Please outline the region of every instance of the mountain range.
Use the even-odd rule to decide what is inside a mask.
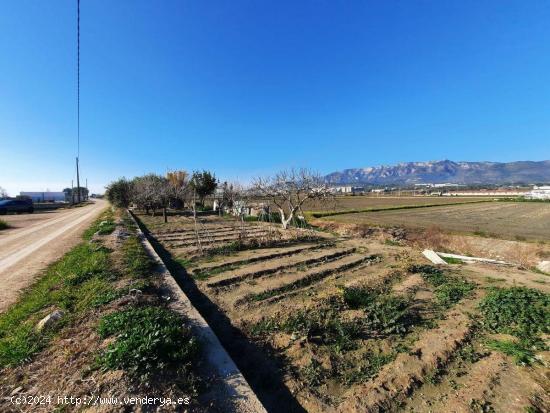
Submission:
[[[417,162],[400,163],[392,166],[382,166],[348,169],[326,175],[325,179],[328,183],[337,185],[348,184],[359,184],[384,185],[388,184],[401,185],[407,185],[427,183],[448,183],[472,185],[479,184],[520,184],[546,183],[550,182],[550,160],[542,161],[521,161],[504,163],[498,162],[456,162],[447,160],[439,161]]]

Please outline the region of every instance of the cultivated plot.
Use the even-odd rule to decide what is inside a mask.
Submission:
[[[259,223],[243,225],[227,219],[211,218],[202,224],[218,237],[212,249],[201,254],[196,253],[197,244],[180,246],[192,238],[193,222],[183,219],[164,226],[151,217],[144,217],[163,254],[169,261],[182,286],[212,326],[267,408],[288,411],[303,409],[309,412],[354,412],[400,410],[409,411],[428,411],[446,409],[447,400],[456,412],[507,406],[506,411],[521,411],[546,405],[548,380],[544,378],[544,368],[534,357],[544,346],[540,341],[546,329],[543,319],[548,316],[548,286],[544,281],[531,283],[532,289],[508,283],[506,277],[496,280],[458,265],[444,271],[424,264],[419,253],[406,247],[384,245],[362,239],[342,238],[319,232],[293,230],[276,238],[267,240]],[[501,303],[515,303],[526,311],[529,303],[537,302],[537,313],[528,315],[536,327],[528,331],[503,330],[504,319],[489,326],[482,321],[500,312]],[[234,243],[231,227],[251,233],[246,242]],[[488,288],[496,285],[515,298],[511,301]],[[521,367],[501,350],[508,345],[516,349],[507,353],[520,358]],[[521,381],[522,385],[510,388],[501,384],[511,380]],[[518,308],[503,310],[517,315]]]
[[[400,226],[412,228],[427,228],[435,226],[448,231],[463,233],[474,233],[478,235],[523,240],[550,240],[550,203],[520,202],[491,202],[489,203],[482,203],[423,208],[359,213],[338,215],[325,218],[324,219],[337,222],[359,224],[366,224],[388,226]]]

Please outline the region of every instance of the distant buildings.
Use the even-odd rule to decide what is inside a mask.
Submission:
[[[66,202],[66,192],[20,192],[21,197],[31,198],[35,202]]]
[[[550,200],[550,186],[535,186],[532,191],[526,194],[526,198],[533,199],[546,199]]]

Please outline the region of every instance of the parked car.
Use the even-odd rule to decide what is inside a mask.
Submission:
[[[6,200],[0,201],[0,215],[6,214],[10,212],[17,213],[24,213],[22,212],[30,213],[34,213],[34,207],[32,199],[16,199],[14,200]]]

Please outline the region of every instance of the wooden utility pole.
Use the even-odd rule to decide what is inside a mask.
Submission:
[[[76,160],[76,164],[77,180],[77,200],[79,204],[81,201],[80,187],[79,176],[79,160],[77,156]]]

